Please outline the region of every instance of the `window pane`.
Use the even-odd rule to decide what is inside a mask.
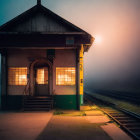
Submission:
[[[11,67],[10,69],[9,67],[8,74],[8,84],[11,85],[26,85],[27,83],[27,68],[25,67]]]
[[[57,67],[56,70],[56,85],[75,85],[75,68],[73,67]]]
[[[39,68],[41,69],[37,69],[37,73],[36,80],[37,84],[48,84],[48,68]]]

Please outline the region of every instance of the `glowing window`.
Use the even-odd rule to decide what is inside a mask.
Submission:
[[[37,69],[37,73],[36,80],[37,84],[48,84],[48,68],[46,67],[47,68],[43,68]]]
[[[73,67],[57,67],[56,70],[56,85],[75,85],[75,68]]]
[[[11,67],[13,68],[9,68],[8,73],[8,84],[11,85],[26,85],[27,83],[27,68],[25,67]]]

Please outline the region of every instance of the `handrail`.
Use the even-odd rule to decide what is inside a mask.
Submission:
[[[29,80],[28,78],[27,84],[25,86],[23,93],[23,95],[27,95],[27,93],[29,89],[30,78]]]

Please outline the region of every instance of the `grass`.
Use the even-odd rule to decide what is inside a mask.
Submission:
[[[86,116],[86,113],[84,111],[80,111],[80,115],[78,116]]]
[[[69,110],[62,110],[64,111],[60,110],[55,110],[53,114],[55,115],[68,116],[86,116],[86,115],[85,111],[81,111]]]
[[[55,115],[61,115],[65,113],[61,112],[63,111],[58,110],[54,111],[53,115],[54,114]]]

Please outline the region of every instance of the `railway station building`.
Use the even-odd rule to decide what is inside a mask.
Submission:
[[[53,12],[41,5],[41,1],[37,0],[37,4],[30,9],[1,26],[0,27],[0,63],[1,67],[0,72],[0,108],[3,110],[16,109],[20,109],[24,108],[28,110],[44,110],[49,108],[74,109],[80,109],[80,107],[83,103],[83,54],[88,51],[91,46],[94,39],[90,34],[69,22]]]

